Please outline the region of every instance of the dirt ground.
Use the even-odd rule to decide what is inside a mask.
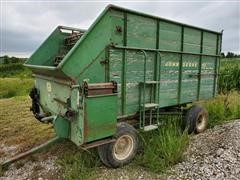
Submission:
[[[99,167],[96,179],[181,179],[240,179],[240,120],[237,120],[224,125],[217,126],[202,133],[191,137],[189,148],[185,151],[186,159],[168,170],[166,174],[156,173],[152,173],[131,164],[122,168],[116,169],[110,169],[103,166]],[[27,150],[46,141],[54,136],[54,135],[51,125],[45,125],[36,121],[29,110],[30,103],[29,98],[22,98],[0,99],[1,112],[0,117],[0,162],[1,162],[14,155]],[[33,179],[41,180],[46,179],[64,179],[63,173],[56,161],[64,152],[68,146],[75,146],[68,142],[62,142],[64,143],[54,145],[50,148],[11,165],[8,170],[1,173],[0,180]]]

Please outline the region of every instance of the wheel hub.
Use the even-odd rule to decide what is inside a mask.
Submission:
[[[206,118],[202,115],[200,115],[197,120],[196,128],[198,132],[200,132],[204,130],[206,128],[207,122]]]
[[[131,136],[127,135],[122,135],[124,136],[119,137],[115,143],[114,146],[114,152],[113,152],[116,159],[121,160],[123,160],[127,158],[132,153],[133,149],[133,138]]]

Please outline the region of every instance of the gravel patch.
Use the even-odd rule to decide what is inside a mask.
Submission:
[[[168,179],[176,180],[177,179],[199,179],[203,180],[214,179],[222,180],[220,179],[236,180],[240,179],[240,119],[232,122],[222,125],[217,126],[204,132],[204,133],[193,136],[190,142],[189,147],[185,154],[186,156],[186,160],[172,167],[168,173],[170,173]]]
[[[97,180],[137,180],[145,180],[166,179],[166,176],[162,174],[151,173],[151,172],[144,170],[144,169],[137,166],[135,166],[131,164],[128,165],[120,168],[114,169],[110,168],[102,167],[98,171],[98,175],[94,178]]]
[[[0,179],[1,180],[11,180],[22,179],[20,180],[29,179],[36,179],[40,180],[55,179],[55,180],[62,179],[60,175],[58,175],[59,171],[60,171],[60,167],[59,167],[55,164],[55,160],[58,158],[55,156],[51,156],[46,159],[42,160],[38,159],[34,160],[28,160],[22,161],[19,163],[12,164]]]
[[[5,155],[4,157],[0,157],[0,162],[4,162],[5,161],[12,156],[17,152],[18,152],[18,147],[17,145],[13,145],[9,146],[10,145],[6,145],[3,143],[1,144],[0,145],[0,150],[2,153],[3,151]]]

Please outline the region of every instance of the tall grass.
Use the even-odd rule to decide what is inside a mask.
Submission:
[[[221,94],[216,97],[213,99],[206,101],[200,102],[207,110],[209,114],[209,127],[213,127],[216,125],[224,123],[231,120],[240,118],[240,92],[236,91],[231,91],[226,94]]]
[[[137,156],[136,161],[137,164],[145,168],[154,172],[162,172],[171,166],[183,160],[183,152],[188,147],[189,137],[186,131],[182,131],[178,122],[179,119],[173,118],[169,118],[164,120],[165,124],[157,130],[149,132],[142,134],[143,149],[143,153]]]
[[[5,77],[13,77],[26,78],[30,78],[32,74],[31,70],[25,67],[24,67],[22,63],[12,63],[8,64],[1,64],[0,67],[0,77],[4,78]]]
[[[142,149],[143,151],[138,153],[133,164],[133,165],[142,167],[153,172],[164,172],[168,168],[173,165],[183,160],[184,156],[183,155],[184,150],[188,147],[189,137],[186,131],[183,132],[180,127],[178,121],[180,119],[172,118],[164,118],[165,124],[157,130],[149,132],[141,133],[140,136]],[[61,166],[64,174],[64,179],[72,180],[77,179],[96,179],[98,171],[101,162],[95,149],[88,151],[83,151],[78,148],[72,145],[64,154],[64,155],[58,158],[57,164]]]
[[[57,164],[59,164],[62,168],[65,178],[65,179],[69,180],[82,179],[86,179],[93,178],[96,174],[97,167],[99,167],[101,163],[96,151],[94,150],[88,151],[84,151],[79,149],[75,147],[74,146],[71,150],[71,151],[65,153],[62,157],[57,160]]]
[[[30,90],[33,86],[33,79],[28,79],[22,78],[24,79],[18,78],[0,78],[0,99],[3,98],[8,98],[16,96],[23,96],[29,94]]]

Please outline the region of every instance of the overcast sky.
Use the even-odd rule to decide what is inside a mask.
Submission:
[[[237,53],[240,53],[240,2],[235,1],[201,2],[174,1],[170,2],[162,1],[155,2],[151,1],[104,1],[86,2],[80,1],[49,1],[10,1],[0,0],[1,4],[1,28],[0,26],[1,34],[0,40],[1,42],[1,55],[28,57],[34,52],[53,30],[56,26],[61,25],[83,28],[87,29],[108,4],[113,4],[139,11],[181,22],[218,31],[224,30],[223,39],[223,46],[222,50],[225,52],[230,51]]]

